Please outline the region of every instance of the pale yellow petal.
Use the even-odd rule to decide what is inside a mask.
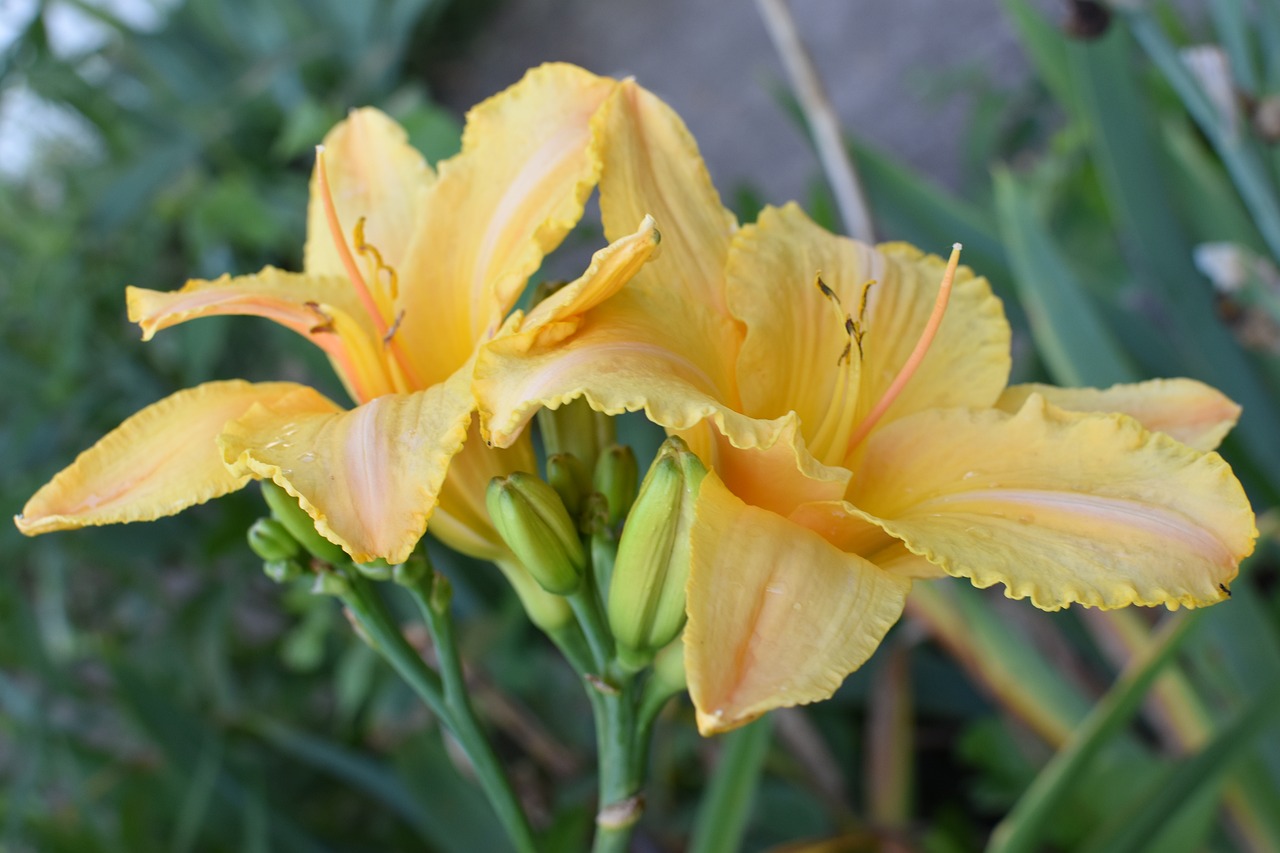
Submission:
[[[815,533],[771,512],[744,504],[711,475],[704,480],[698,500],[692,569],[688,587],[689,622],[684,635],[689,689],[696,708],[700,732],[711,734],[735,728],[774,708],[818,701],[830,696],[848,674],[863,664],[901,613],[911,581],[886,573],[858,556],[841,552]]]
[[[645,215],[653,215],[664,234],[663,254],[638,276],[635,287],[681,293],[693,303],[722,316],[729,316],[724,291],[724,266],[737,220],[723,207],[693,139],[679,116],[656,96],[631,81],[624,81],[602,111],[601,130],[604,140],[604,162],[600,186],[602,214],[607,238],[613,241],[631,232]]]
[[[154,520],[239,489],[249,480],[249,474],[229,472],[215,443],[225,424],[258,403],[276,401],[306,388],[290,383],[251,383],[235,380],[208,383],[178,392],[134,414],[82,455],[35,494],[15,520],[20,530],[27,535],[106,524]]]
[[[388,373],[381,342],[346,278],[300,274],[267,267],[255,275],[235,276],[225,275],[215,280],[190,280],[179,291],[163,292],[131,287],[126,290],[129,319],[142,327],[145,341],[159,331],[196,318],[220,315],[250,315],[270,319],[303,336],[324,350],[355,401],[366,400],[396,390],[392,376]]]
[[[799,505],[788,514],[790,520],[817,533],[840,550],[859,555],[883,570],[910,579],[929,579],[947,576],[942,569],[908,550],[902,541],[891,536],[880,527],[867,520],[845,501],[816,501]]]
[[[971,578],[979,588],[1003,582],[1010,598],[1029,598],[1039,607],[1055,610],[1073,602],[1113,608],[1129,604],[1204,605],[1224,599],[1241,559],[1251,553],[1256,532],[1247,497],[1226,463],[1215,453],[1199,453],[1160,433],[1152,433],[1128,416],[1079,414],[1057,409],[1033,394],[1017,414],[955,410],[926,412],[895,423],[872,436],[861,468],[855,471],[847,500],[868,518],[952,575]]]
[[[1017,412],[1030,395],[1038,394],[1054,405],[1071,411],[1104,413],[1119,412],[1133,417],[1149,430],[1162,432],[1195,449],[1205,451],[1215,449],[1236,423],[1241,411],[1240,407],[1215,388],[1191,379],[1158,379],[1132,384],[1118,384],[1106,389],[1080,388],[1061,388],[1035,383],[1011,386],[1002,395],[996,406],[1008,412]]]
[[[745,226],[734,240],[727,271],[730,308],[747,329],[736,372],[746,413],[771,418],[790,410],[799,413],[811,451],[826,464],[844,464],[855,429],[884,394],[917,343],[933,307],[946,264],[901,243],[876,248],[829,233],[811,221],[797,205],[764,209],[756,225]],[[880,424],[925,408],[992,405],[1008,379],[1010,331],[999,303],[986,283],[962,268],[957,276],[944,320],[925,358]]]
[[[676,430],[690,428],[718,410],[733,367],[717,344],[730,320],[690,307],[685,295],[672,291],[661,293],[623,286],[652,254],[657,233],[643,223],[641,229],[598,252],[585,274],[521,320],[512,320],[499,336],[482,348],[476,364],[475,392],[480,405],[486,439],[502,447],[510,443],[541,405],[553,408],[585,394],[598,410],[617,413],[645,408],[655,422]],[[742,439],[746,445],[760,440]]]
[[[405,561],[422,535],[436,503],[450,461],[464,441],[473,403],[466,391],[468,377],[462,371],[455,379],[421,392],[383,396],[345,412],[315,393],[311,409],[258,406],[230,424],[219,440],[226,462],[235,470],[269,478],[299,499],[300,506],[315,519],[318,531],[362,563],[379,557],[393,563]]]
[[[407,133],[397,122],[375,108],[361,108],[354,110],[328,133],[323,142],[326,174],[337,216],[349,249],[355,250],[354,234],[357,223],[364,219],[363,234],[366,243],[374,247],[388,268],[401,270],[414,235],[425,192],[435,178],[421,154],[409,144]],[[341,276],[345,281],[347,273],[339,254],[318,187],[318,177],[313,172],[308,213],[308,231],[303,264],[308,273]],[[372,258],[365,255],[365,274],[372,283],[379,278],[371,266]]]
[[[560,288],[533,308],[527,316],[506,325],[507,332],[536,333],[522,346],[548,348],[577,330],[581,315],[613,296],[631,281],[658,252],[661,238],[652,217],[644,217],[636,231],[621,238],[595,253],[588,268],[577,280]]]
[[[410,341],[416,372],[424,382],[441,380],[467,360],[478,342],[494,333],[543,259],[580,219],[586,200],[598,178],[600,165],[593,119],[616,82],[565,64],[548,64],[532,70],[517,84],[479,105],[469,113],[461,154],[441,164],[438,180],[429,192],[417,240],[401,273],[402,339]],[[633,230],[642,217],[629,224]]]

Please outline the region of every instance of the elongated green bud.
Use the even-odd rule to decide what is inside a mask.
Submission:
[[[585,399],[576,399],[555,409],[541,409],[536,415],[545,450],[549,456],[560,453],[573,453],[590,468],[594,463],[600,447],[596,416]]]
[[[282,525],[294,539],[314,557],[336,565],[345,564],[349,559],[342,548],[324,538],[316,529],[313,520],[299,505],[296,499],[274,483],[264,479],[261,484],[263,496],[272,512],[272,517]]]
[[[252,524],[247,533],[248,544],[255,554],[266,562],[288,560],[298,555],[301,549],[299,544],[280,522],[273,518],[260,518]]]
[[[584,499],[592,490],[591,475],[584,463],[573,453],[557,453],[547,457],[546,465],[547,481],[561,497],[571,517],[576,520],[580,515]]]
[[[656,652],[677,636],[685,622],[685,587],[691,560],[691,536],[696,498],[707,469],[681,439],[673,436],[664,443],[645,477],[622,532],[608,594],[608,619],[618,645],[620,663],[635,670],[644,667]]]
[[[608,523],[611,527],[615,526],[626,516],[635,500],[638,477],[638,467],[634,452],[629,446],[613,444],[603,450],[598,458],[594,472],[594,489],[605,496],[607,503]]]
[[[304,573],[303,567],[294,559],[277,559],[275,560],[266,560],[263,565],[264,574],[271,580],[277,583],[285,583],[301,577]]]
[[[563,502],[552,487],[532,474],[517,472],[505,477],[496,477],[491,481],[486,494],[486,505],[497,532],[536,581],[547,591],[560,595],[568,595],[578,589],[586,563],[586,557],[576,526],[569,516]]]

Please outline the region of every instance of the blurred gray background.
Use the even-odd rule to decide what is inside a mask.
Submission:
[[[516,80],[530,65],[562,59],[608,75],[632,75],[671,104],[683,117],[698,140],[715,182],[724,194],[749,183],[771,204],[805,196],[819,169],[805,139],[781,106],[776,92],[785,84],[782,68],[753,0],[506,0],[464,58],[446,65],[436,94],[459,111]],[[957,84],[983,77],[1006,85],[1025,79],[1027,67],[997,0],[791,0],[790,8],[846,129],[950,186],[957,185],[960,162],[959,139],[970,105]]]

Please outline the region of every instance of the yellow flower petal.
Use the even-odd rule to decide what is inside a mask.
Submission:
[[[1118,412],[1134,417],[1148,430],[1162,432],[1197,450],[1206,451],[1215,449],[1238,420],[1241,408],[1216,389],[1192,379],[1179,378],[1154,380],[1131,384],[1118,384],[1106,389],[1080,388],[1062,388],[1034,383],[1012,386],[1005,391],[996,406],[1006,412],[1017,412],[1031,394],[1039,394],[1051,404],[1070,411],[1103,413]]]
[[[730,438],[719,432],[713,432],[713,443],[709,453],[698,451],[705,462],[714,467],[721,480],[732,493],[748,504],[785,516],[799,506],[813,502],[838,501],[846,489],[850,473],[846,469],[823,466],[808,452],[800,435],[798,419],[792,414],[779,419],[776,435],[746,450],[734,447]]]
[[[231,473],[224,464],[215,440],[226,424],[257,403],[276,401],[304,388],[292,383],[252,383],[237,380],[211,383],[180,391],[136,413],[83,454],[34,495],[15,520],[20,530],[27,535],[105,524],[155,520],[241,488],[250,477],[244,473]]]
[[[979,588],[1004,583],[1009,598],[1029,597],[1038,608],[1057,609],[1073,602],[1108,608],[1130,604],[1203,606],[1223,599],[1240,561],[1252,551],[1256,531],[1247,498],[1226,463],[1215,453],[1199,453],[1162,434],[1149,432],[1129,416],[1078,414],[1060,410],[1033,394],[1019,412],[929,411],[898,422],[874,435],[846,498],[868,518],[952,575],[971,578]]]
[[[677,114],[657,97],[630,81],[624,81],[601,113],[601,132],[605,140],[600,188],[602,213],[607,239],[614,241],[631,232],[645,215],[653,215],[665,237],[662,255],[638,276],[633,288],[679,293],[695,307],[728,317],[724,288],[724,266],[737,219],[723,207],[693,139]]]
[[[673,291],[661,294],[622,287],[653,252],[656,234],[651,225],[642,224],[641,229],[598,252],[584,275],[524,318],[513,320],[501,334],[482,349],[476,364],[474,390],[484,418],[482,426],[487,439],[500,447],[510,444],[540,406],[557,407],[585,393],[596,409],[613,414],[647,407],[651,420],[674,429],[688,429],[719,410],[718,399],[730,368],[715,345],[721,332],[702,325],[703,320],[726,325],[732,322],[704,312],[685,312],[685,296]],[[764,427],[755,439],[743,439],[743,444],[772,443],[776,427]],[[621,288],[621,292],[602,302],[605,296]]]
[[[326,175],[340,224],[350,248],[357,223],[364,218],[363,233],[366,242],[377,250],[386,266],[399,271],[403,267],[424,199],[423,193],[434,181],[433,173],[418,151],[409,144],[406,132],[398,123],[374,108],[355,109],[326,135],[324,142]],[[345,280],[347,274],[336,247],[318,188],[318,175],[312,174],[304,268],[308,273],[338,276]],[[371,283],[378,280],[378,274],[365,274]]]
[[[253,276],[223,276],[215,280],[189,280],[180,291],[162,292],[133,287],[127,289],[128,318],[142,327],[144,340],[150,340],[157,331],[197,318],[220,315],[250,315],[268,318],[307,338],[328,353],[332,364],[355,401],[362,401],[396,390],[381,351],[381,343],[346,277],[299,274],[268,267]]]
[[[943,277],[944,261],[899,243],[875,248],[831,234],[813,223],[796,204],[763,210],[756,225],[746,226],[734,240],[727,271],[730,308],[747,329],[737,369],[745,412],[770,419],[792,409],[800,415],[812,453],[827,464],[844,464],[853,431],[884,394],[921,336]],[[960,406],[987,407],[996,400],[1008,377],[1010,329],[986,281],[962,268],[957,276],[945,317],[926,357],[879,424],[927,408]],[[832,295],[827,296],[816,283],[819,276]]]
[[[343,411],[315,392],[289,406],[257,406],[229,425],[219,440],[225,460],[232,470],[271,479],[299,499],[300,506],[312,516],[320,533],[346,550],[359,563],[382,557],[392,563],[405,561],[420,538],[438,498],[449,462],[465,438],[473,402],[466,392],[468,377],[462,370],[453,380],[418,393],[381,396],[350,411]]]
[[[845,501],[816,501],[799,505],[788,514],[790,520],[817,533],[840,550],[859,555],[886,572],[915,580],[945,577],[946,573],[940,568],[908,550],[903,543],[860,515]]]
[[[617,82],[565,64],[548,64],[532,70],[518,83],[470,111],[461,154],[441,164],[438,180],[428,192],[418,238],[402,273],[401,303],[404,313],[400,335],[411,342],[415,371],[423,382],[438,382],[469,359],[476,343],[495,332],[543,258],[577,222],[600,170],[593,118]]]
[[[689,622],[685,631],[686,671],[701,733],[710,735],[743,725],[770,709],[816,701],[829,697],[846,677],[871,655],[888,629],[900,616],[911,581],[884,572],[857,555],[841,552],[817,534],[771,512],[743,504],[712,473],[704,481],[699,494],[688,595]]]

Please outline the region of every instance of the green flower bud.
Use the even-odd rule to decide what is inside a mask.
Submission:
[[[591,410],[586,400],[580,398],[554,409],[541,409],[536,415],[547,456],[562,453],[573,453],[589,467],[594,465],[600,446],[596,413]]]
[[[590,472],[582,461],[572,453],[557,453],[548,457],[546,463],[547,481],[561,497],[571,517],[576,520],[580,515],[584,499],[592,490]]]
[[[658,695],[672,696],[686,689],[687,685],[683,640],[682,636],[659,651],[653,660],[653,675],[645,689]]]
[[[263,567],[263,571],[269,579],[277,583],[286,583],[304,575],[304,569],[296,560],[290,559],[265,560]]]
[[[317,572],[311,592],[316,595],[329,595],[340,598],[347,596],[351,593],[351,584],[341,573],[326,570]]]
[[[392,566],[392,580],[399,585],[409,587],[415,586],[422,582],[431,571],[431,566],[428,560],[420,554],[413,554],[404,563]]]
[[[360,574],[374,581],[384,581],[392,579],[395,567],[384,559],[378,558],[373,561],[368,563],[355,563],[354,566]]]
[[[272,481],[265,480],[261,482],[263,496],[272,512],[272,517],[282,525],[294,539],[313,556],[321,560],[337,565],[345,563],[350,560],[342,548],[324,538],[316,529],[314,521],[299,505],[296,499]]]
[[[628,513],[636,497],[636,489],[638,478],[638,467],[634,452],[629,446],[614,444],[603,450],[597,461],[594,473],[595,490],[607,499],[608,523],[610,527],[616,526]]]
[[[504,541],[537,582],[547,591],[559,595],[567,595],[578,589],[586,563],[586,557],[576,526],[570,518],[563,502],[552,487],[532,474],[516,472],[508,476],[494,478],[490,483],[486,496],[486,504],[495,528]]]
[[[537,583],[526,568],[514,560],[500,559],[494,562],[511,584],[531,622],[539,628],[549,634],[554,634],[571,628],[577,630],[572,609],[564,598],[550,593]]]
[[[707,469],[682,440],[674,436],[665,442],[648,471],[622,532],[609,590],[607,613],[618,646],[620,662],[631,669],[643,668],[655,651],[667,645],[681,630],[685,621],[685,588],[691,560],[691,536],[696,498]]]
[[[264,561],[285,561],[297,556],[301,549],[298,543],[279,522],[272,518],[260,518],[252,524],[247,533],[248,544],[255,554]]]

